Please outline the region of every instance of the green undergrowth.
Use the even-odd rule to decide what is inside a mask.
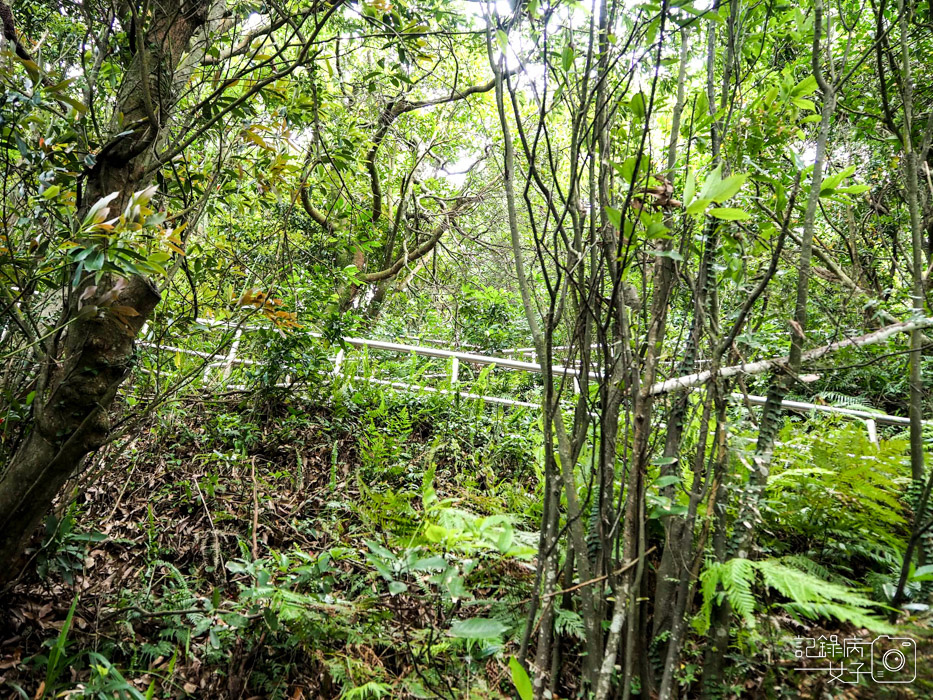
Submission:
[[[432,394],[387,392],[343,378],[320,386],[313,400],[268,390],[210,402],[193,398],[163,411],[118,454],[105,451],[74,488],[75,500],[51,518],[28,573],[7,598],[12,616],[3,635],[16,641],[0,649],[4,685],[17,697],[169,698],[186,697],[346,698],[511,697],[523,681],[510,664],[524,631],[526,604],[533,590],[542,484],[538,465],[542,448],[535,412],[494,410],[471,401]],[[742,697],[749,683],[778,689],[766,697],[817,697],[818,675],[794,672],[794,636],[915,636],[921,660],[933,656],[924,636],[930,620],[925,601],[933,568],[912,570],[907,589],[912,615],[893,624],[887,614],[906,540],[912,490],[904,440],[892,432],[873,445],[859,426],[790,420],[779,438],[762,506],[762,538],[752,558],[702,564],[678,683],[689,698],[701,675],[705,635],[714,606],[727,601],[737,621],[728,652],[730,697]],[[660,492],[671,479],[653,476],[648,493],[650,536],[659,536],[662,519],[685,511],[686,489]],[[567,659],[579,654],[585,641],[583,620],[572,605],[554,607],[555,633]],[[731,442],[740,475],[746,438],[736,422]],[[573,688],[580,671],[570,663],[560,669],[563,686]],[[653,576],[659,559],[648,557],[647,576]],[[745,488],[738,477],[727,488]]]
[[[489,697],[510,694],[507,648],[521,633],[525,600],[533,583],[539,496],[534,461],[536,416],[521,412],[496,412],[440,397],[382,393],[342,385],[325,407],[274,394],[207,407],[194,402],[156,417],[147,431],[51,526],[48,545],[38,553],[44,585],[56,589],[63,607],[76,602],[66,629],[54,639],[37,628],[23,645],[19,675],[8,684],[24,697],[70,692],[79,697],[259,696],[264,697]],[[74,522],[93,523],[100,536],[78,532]],[[14,602],[28,612],[28,599]]]

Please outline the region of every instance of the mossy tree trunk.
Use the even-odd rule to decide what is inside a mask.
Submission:
[[[0,479],[0,582],[18,574],[17,562],[29,539],[63,485],[73,475],[87,455],[105,443],[109,434],[109,411],[119,387],[129,373],[134,351],[134,339],[160,300],[156,287],[142,276],[123,280],[107,275],[92,288],[89,281],[63,289],[56,296],[62,300],[56,327],[37,347],[36,391],[30,419],[18,448]],[[121,211],[133,193],[151,186],[159,166],[155,148],[166,140],[174,111],[178,84],[190,70],[193,42],[218,4],[213,0],[165,0],[151,4],[148,14],[132,8],[138,39],[136,49],[127,63],[110,122],[111,139],[101,148],[85,177],[77,214],[80,219],[102,197],[118,192],[111,204],[112,212]],[[124,307],[119,315],[87,313],[98,308],[96,302],[109,293],[111,303]],[[13,15],[2,2],[4,20]]]

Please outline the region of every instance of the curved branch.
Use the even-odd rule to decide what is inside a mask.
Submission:
[[[13,45],[16,55],[21,59],[25,61],[33,61],[32,57],[19,40],[17,36],[13,14],[9,6],[4,2],[0,1],[0,21],[2,21],[2,33],[4,38]]]
[[[16,56],[23,61],[34,64],[39,70],[42,85],[48,87],[53,85],[46,74],[41,69],[22,43],[18,38],[12,11],[6,3],[0,0],[0,24],[2,24],[2,35],[4,39],[12,45]]]
[[[452,89],[449,94],[437,98],[414,101],[409,101],[403,98],[392,102],[387,105],[380,116],[378,123],[379,125],[373,138],[373,144],[365,156],[364,163],[370,177],[373,200],[371,221],[376,222],[382,217],[382,189],[375,161],[379,149],[390,127],[396,119],[404,114],[428,107],[435,106],[465,99],[471,95],[485,93],[495,89],[495,78],[485,83],[468,87],[462,90]],[[518,72],[517,68],[507,74],[512,75]]]
[[[304,209],[310,218],[323,228],[327,233],[334,234],[336,229],[333,223],[319,210],[313,206],[308,195],[308,189],[305,183],[300,184],[300,200]]]
[[[412,252],[401,256],[390,266],[382,270],[371,273],[366,273],[359,275],[360,280],[366,283],[379,282],[393,277],[399,273],[406,264],[416,261],[432,251],[442,236],[450,227],[450,219],[453,214],[447,214],[443,223],[439,225],[430,238]]]
[[[433,250],[443,235],[451,226],[453,221],[463,210],[470,201],[475,201],[475,198],[462,198],[455,207],[443,215],[443,221],[426,241],[412,251],[404,253],[394,263],[382,270],[376,272],[359,274],[359,279],[365,283],[379,282],[393,277],[399,273],[405,265],[418,260]]]

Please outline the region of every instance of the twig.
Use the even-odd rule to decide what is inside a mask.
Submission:
[[[603,575],[574,585],[568,588],[550,593],[543,597],[549,598],[565,594],[593,584],[598,583],[607,579],[611,576],[617,576],[625,572],[637,564],[643,558],[657,549],[656,545],[645,551],[642,557],[635,558],[623,566],[609,574]]]
[[[602,575],[574,585],[568,588],[556,591],[543,595],[542,598],[546,600],[554,597],[563,595],[603,581],[607,579],[611,576],[617,576],[625,572],[634,566],[642,559],[656,550],[657,546],[652,546],[640,557],[636,558],[609,574]],[[527,604],[532,599],[528,598],[514,604],[519,605]]]
[[[258,558],[258,542],[257,538],[258,520],[258,512],[259,506],[258,502],[257,485],[255,470],[256,456],[252,456],[251,465],[252,494],[253,502],[252,535],[252,558],[255,562]]]
[[[199,485],[196,475],[193,479],[195,486],[208,518],[212,531],[215,553],[218,560],[221,566],[221,569],[225,567],[222,553],[220,550],[220,543],[216,528],[210,511]]]

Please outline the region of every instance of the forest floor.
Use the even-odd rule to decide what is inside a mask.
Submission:
[[[483,430],[440,441],[436,407],[383,411],[374,422],[371,408],[340,413],[299,405],[260,408],[233,400],[224,407],[195,402],[151,422],[105,470],[106,453],[78,480],[75,504],[60,510],[20,578],[0,601],[0,689],[2,697],[172,697],[246,698],[513,697],[508,661],[522,632],[524,605],[534,582],[534,476],[526,426],[488,420]],[[919,681],[904,687],[832,684],[824,673],[793,673],[792,627],[785,628],[785,639],[740,663],[729,697],[933,698],[933,642],[919,643]],[[572,611],[560,611],[558,630],[567,649],[581,642],[582,624]],[[571,697],[576,690],[577,668],[562,668],[557,696]],[[687,697],[703,651],[687,644],[697,663],[681,669]],[[852,630],[812,627],[804,633],[849,636]],[[375,470],[380,459],[393,466],[382,474]],[[476,466],[478,461],[494,462],[495,470]]]

